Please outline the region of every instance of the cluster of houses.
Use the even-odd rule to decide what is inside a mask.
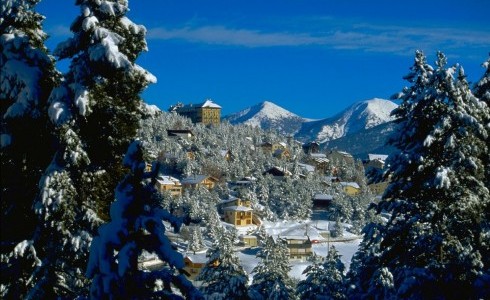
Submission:
[[[320,153],[320,145],[315,142],[301,144],[302,149],[306,155],[306,160],[297,165],[302,175],[314,172],[324,174],[328,171],[331,176],[325,176],[325,183],[330,184],[339,184],[347,195],[354,196],[361,193],[361,188],[357,182],[343,181],[339,175],[340,171],[334,162],[342,161],[353,164],[355,160],[353,156],[346,152],[340,151],[331,151],[327,153]],[[237,227],[260,225],[261,221],[253,212],[250,201],[246,199],[241,199],[230,195],[228,199],[221,200],[218,209],[221,213],[223,221]],[[163,193],[168,193],[175,197],[180,197],[185,189],[195,189],[202,186],[212,191],[220,179],[208,175],[196,174],[180,180],[171,176],[165,175],[159,176],[156,181],[156,188]],[[201,123],[207,125],[217,125],[220,121],[221,107],[208,99],[202,103],[194,105],[188,105],[178,104],[171,107],[169,111],[188,117],[195,123]],[[308,236],[279,236],[287,242],[290,259],[296,259],[303,260],[312,254],[312,242]],[[288,143],[282,142],[266,142],[257,146],[264,152],[282,160],[290,160],[293,151],[288,148]],[[185,255],[185,269],[193,280],[208,261],[205,253],[194,253]],[[332,195],[318,193],[312,196],[313,210],[326,210],[335,199]],[[374,168],[382,170],[387,156],[383,155],[370,154],[367,160],[363,162],[365,168]],[[280,180],[286,177],[293,176],[293,172],[284,167],[274,166],[262,173],[269,174]],[[191,130],[183,129],[167,129],[167,135],[174,138],[190,140],[195,136]],[[257,237],[252,235],[242,235],[240,238],[243,245],[251,247],[257,246]],[[253,184],[254,178],[246,177],[230,183],[234,187],[246,187]],[[372,192],[378,195],[382,194],[388,183],[382,182],[368,185]],[[233,154],[228,150],[221,150],[223,158],[229,161],[233,159]],[[188,158],[193,159],[193,150],[187,152]]]

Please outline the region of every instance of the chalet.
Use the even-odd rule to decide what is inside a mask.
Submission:
[[[308,236],[279,236],[278,238],[285,240],[287,243],[287,247],[289,251],[289,260],[299,260],[303,261],[313,254],[312,247],[312,242]]]
[[[220,123],[221,117],[221,107],[215,103],[210,99],[206,99],[203,103],[197,104],[192,104],[184,105],[179,103],[170,107],[169,111],[174,112],[180,115],[185,116],[191,119],[193,123],[201,123],[205,125],[210,125],[208,124],[216,125]]]
[[[380,169],[382,170],[384,169],[386,158],[387,160],[388,155],[376,154],[368,154],[368,159],[364,164],[365,169],[372,168]]]
[[[235,190],[242,187],[248,187],[253,185],[253,184],[256,180],[256,178],[252,177],[244,177],[239,180],[232,182],[230,182],[230,187]]]
[[[287,149],[287,144],[283,142],[279,142],[281,143],[273,143],[272,145],[272,149],[271,149],[274,154],[277,150],[283,150]]]
[[[234,157],[230,150],[220,150],[220,155],[224,160],[229,161],[233,160]]]
[[[361,193],[360,186],[355,182],[340,182],[341,187],[342,186],[345,193],[350,196],[355,196]]]
[[[346,152],[342,151],[330,151],[327,156],[327,157],[331,162],[335,162],[338,163],[343,161],[347,163],[352,164],[354,163],[354,159],[352,155]]]
[[[289,159],[291,155],[289,150],[286,148],[279,148],[273,152],[273,156],[279,159]]]
[[[315,194],[312,199],[313,206],[313,210],[323,210],[327,208],[332,204],[333,200],[333,196],[328,194],[327,194],[317,193],[319,194]]]
[[[314,141],[310,142],[309,142],[302,145],[302,148],[305,154],[309,154],[318,153],[320,150],[320,144]]]
[[[241,243],[245,246],[252,247],[257,247],[258,243],[257,242],[257,237],[252,235],[241,235],[239,238]]]
[[[188,276],[190,280],[194,280],[199,274],[206,264],[208,260],[207,256],[206,258],[206,253],[199,253],[195,254],[186,254],[184,258],[184,270],[189,274]]]
[[[218,179],[214,177],[205,175],[192,175],[183,179],[181,183],[184,189],[193,189],[197,188],[201,186],[205,187],[209,190],[212,190],[218,182]]]
[[[303,171],[303,173],[309,174],[307,173],[314,173],[315,171],[315,166],[307,164],[302,163],[298,163],[298,168]]]
[[[265,142],[261,144],[260,147],[264,153],[272,153],[272,143],[268,142]]]
[[[236,226],[242,226],[251,225],[252,223],[252,208],[244,206],[228,206],[223,208],[224,214],[224,221],[228,223],[232,224]]]
[[[292,176],[292,173],[285,168],[275,166],[264,172],[263,171],[263,175],[269,174],[277,178],[280,178]]]
[[[328,169],[329,165],[329,159],[327,159],[326,154],[322,153],[310,153],[307,159],[307,163],[314,165],[317,171],[323,173]]]
[[[194,136],[193,132],[191,130],[187,129],[179,130],[181,129],[167,129],[167,136],[171,138],[181,139],[185,139],[189,140],[193,138]]]
[[[230,195],[229,198],[230,199],[221,200],[220,204],[224,209],[224,207],[237,206],[251,207],[251,201],[249,200],[244,200]]]
[[[172,196],[177,197],[182,195],[182,186],[181,182],[177,179],[171,176],[158,176],[156,180],[156,182],[155,186],[157,190],[163,193],[164,192],[169,192]]]

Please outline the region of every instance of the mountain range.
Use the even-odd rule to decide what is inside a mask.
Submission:
[[[396,103],[384,99],[374,98],[374,99],[358,102],[333,117],[316,120],[308,119],[297,115],[269,101],[263,102],[222,118],[233,124],[244,124],[275,130],[284,135],[293,136],[298,140],[303,142],[316,141],[326,148],[343,150],[358,156],[368,153],[388,153],[393,150],[385,145],[388,137],[395,128],[394,119],[390,115],[391,111],[397,107]]]

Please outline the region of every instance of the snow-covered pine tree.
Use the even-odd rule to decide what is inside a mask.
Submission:
[[[135,24],[125,16],[128,11],[128,1],[114,1],[82,0],[75,2],[80,8],[81,14],[75,19],[70,28],[74,36],[59,44],[54,53],[60,60],[71,59],[71,63],[63,85],[64,92],[60,97],[52,99],[52,109],[62,115],[59,107],[69,110],[77,124],[76,132],[84,144],[84,148],[91,162],[85,170],[85,180],[90,180],[90,184],[83,182],[77,183],[77,191],[83,198],[96,199],[98,215],[106,219],[108,212],[108,208],[114,197],[114,191],[117,184],[124,176],[125,171],[121,164],[122,158],[131,140],[135,138],[142,113],[141,108],[142,101],[139,95],[149,83],[156,82],[156,78],[134,62],[140,53],[147,50],[145,38],[146,30],[144,26]],[[62,116],[54,117],[57,123],[62,122]]]
[[[238,256],[235,254],[233,244],[237,234],[231,230],[227,230],[220,226],[218,238],[207,252],[208,262],[196,279],[203,282],[202,288],[203,293],[207,299],[238,299],[236,300],[248,299],[248,277],[245,271],[241,265]]]
[[[479,98],[480,100],[485,101],[490,107],[490,52],[489,54],[489,58],[481,65],[485,68],[485,72],[481,79],[477,82],[473,88],[473,92],[475,96]]]
[[[289,272],[291,268],[288,257],[288,250],[284,240],[280,239],[275,240],[270,236],[267,237],[262,248],[257,255],[260,260],[257,266],[253,269],[252,273],[254,273],[252,285],[250,286],[249,293],[250,298],[255,299],[297,299],[295,292],[295,288],[293,280],[289,276]]]
[[[33,11],[39,0],[7,0],[0,5],[0,112],[1,116],[0,125],[0,168],[2,173],[0,187],[1,210],[0,225],[2,241],[2,251],[11,251],[13,246],[24,239],[29,238],[35,227],[35,216],[32,209],[33,200],[38,192],[38,183],[46,167],[52,158],[55,150],[53,146],[53,128],[50,124],[48,116],[48,98],[51,91],[58,82],[60,77],[54,66],[54,59],[49,55],[44,43],[47,36],[42,29],[43,16]]]
[[[72,298],[88,295],[89,282],[84,275],[91,239],[107,207],[112,200],[116,182],[121,177],[120,161],[129,142],[135,135],[141,100],[137,94],[150,82],[155,81],[154,77],[134,62],[140,51],[145,49],[144,28],[131,22],[125,15],[128,9],[126,1],[80,1],[81,14],[72,25],[73,37],[58,46],[54,54],[60,58],[72,58],[70,68],[60,86],[53,89],[48,100],[49,106],[49,116],[56,128],[57,151],[40,182],[40,191],[34,206],[38,221],[35,233],[30,240],[22,241],[8,256],[6,269],[11,282],[4,284],[9,287],[3,290],[12,291],[21,298]]]
[[[191,229],[190,230],[189,240],[188,242],[187,251],[195,253],[197,251],[204,249],[204,242],[200,226],[191,226],[187,228]]]
[[[439,51],[436,71],[425,64],[425,56],[417,51],[414,67],[407,78],[412,85],[398,96],[403,102],[394,114],[399,117],[400,129],[390,140],[400,151],[390,157],[390,168],[391,182],[377,208],[378,213],[388,212],[391,216],[386,224],[373,227],[366,233],[360,251],[364,250],[361,263],[353,269],[352,283],[355,287],[352,297],[413,298],[488,298],[488,266],[483,254],[488,252],[488,235],[484,230],[490,198],[489,190],[486,184],[484,159],[488,154],[488,128],[482,119],[490,113],[486,104],[473,96],[464,78],[462,68],[458,67],[446,68],[446,57]],[[459,72],[458,78],[454,79],[455,71]]]
[[[322,299],[337,300],[346,299],[346,291],[345,268],[344,264],[340,260],[341,255],[340,255],[333,245],[329,250],[329,251],[323,262],[318,262],[311,265],[306,268],[303,273],[306,275],[306,279],[299,282],[297,288],[297,293],[300,299]]]
[[[192,284],[181,271],[184,267],[183,256],[172,248],[170,240],[166,237],[164,221],[170,223],[177,232],[183,223],[190,224],[182,218],[175,217],[161,207],[159,197],[154,187],[155,174],[145,173],[145,162],[143,158],[143,148],[140,141],[135,141],[129,147],[123,164],[130,169],[130,173],[121,181],[116,190],[116,201],[112,203],[110,213],[111,221],[99,227],[99,235],[94,238],[91,245],[89,261],[86,274],[92,281],[90,296],[96,299],[112,298],[117,299],[145,299],[162,298],[183,299],[174,293],[172,287],[177,288],[183,296],[189,299],[202,299],[201,294]],[[157,254],[160,259],[168,264],[160,270],[151,271],[143,270],[138,267],[138,258],[143,250]]]
[[[330,235],[335,238],[340,237],[342,237],[344,234],[344,229],[339,217],[335,221],[334,225],[333,225],[331,230],[330,231]]]

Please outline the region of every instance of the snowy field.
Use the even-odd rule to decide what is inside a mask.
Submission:
[[[323,256],[327,254],[329,247],[334,246],[342,257],[341,259],[348,271],[351,260],[359,245],[361,238],[345,231],[350,225],[344,223],[344,237],[337,239],[326,239],[320,234],[327,231],[334,222],[323,220],[309,220],[307,221],[290,221],[268,222],[263,223],[264,228],[268,235],[275,236],[291,235],[298,236],[308,235],[312,241],[317,239],[318,243],[313,244],[312,248],[316,255]],[[251,274],[252,270],[258,263],[260,259],[256,258],[256,254],[260,249],[257,247],[240,250],[237,254],[240,259],[242,265],[252,281],[253,274]],[[290,276],[299,280],[306,278],[302,273],[311,262],[307,261],[290,260],[291,267]],[[238,228],[239,234],[246,234],[252,228]]]

